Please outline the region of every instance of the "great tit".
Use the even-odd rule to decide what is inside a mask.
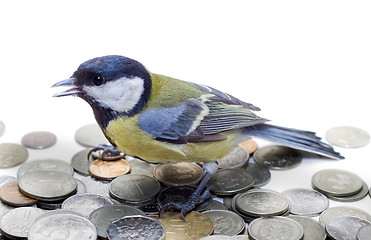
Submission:
[[[95,117],[105,136],[114,147],[126,154],[137,157],[150,162],[176,162],[180,161],[197,162],[213,162],[229,153],[241,142],[253,136],[279,143],[290,147],[315,153],[337,159],[344,158],[329,145],[323,142],[312,132],[276,126],[267,124],[267,119],[258,116],[253,112],[261,110],[252,104],[244,102],[230,95],[207,86],[184,81],[150,72],[138,61],[123,56],[111,55],[92,59],[82,63],[69,79],[57,83],[52,86],[71,86],[71,89],[58,93],[54,96],[77,96],[82,98],[92,107]]]

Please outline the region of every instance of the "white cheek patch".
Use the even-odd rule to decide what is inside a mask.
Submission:
[[[131,110],[139,101],[142,94],[144,90],[144,80],[138,77],[132,78],[126,78],[125,77],[112,81],[110,81],[105,84],[101,86],[92,86],[84,87],[83,89],[86,93],[88,95],[95,99],[102,107],[106,107],[118,112],[127,112]]]

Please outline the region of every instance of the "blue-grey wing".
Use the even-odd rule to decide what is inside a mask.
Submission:
[[[201,121],[208,113],[208,108],[205,104],[198,100],[193,98],[191,98],[182,102],[177,105],[172,107],[164,108],[150,109],[144,112],[139,118],[139,127],[144,131],[152,135],[158,140],[170,141],[179,142],[184,142],[186,137],[197,128]]]

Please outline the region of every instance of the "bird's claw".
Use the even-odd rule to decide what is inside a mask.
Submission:
[[[210,197],[210,190],[212,186],[208,186],[204,192],[200,195],[197,190],[191,195],[185,203],[168,202],[163,206],[161,208],[159,212],[159,217],[162,214],[172,210],[175,210],[180,211],[181,218],[185,221],[185,215],[196,207],[196,205],[203,203],[204,201]]]
[[[101,144],[91,149],[88,154],[88,160],[93,152],[100,151],[102,151],[100,158],[100,159],[105,160],[112,160],[121,158],[123,155],[122,153],[111,145],[107,144]]]

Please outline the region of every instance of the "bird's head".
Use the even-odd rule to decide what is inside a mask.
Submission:
[[[86,101],[92,106],[93,110],[100,109],[109,110],[113,112],[127,114],[133,114],[133,111],[141,110],[148,99],[150,94],[151,84],[151,78],[150,74],[142,64],[132,59],[126,57],[115,55],[110,55],[92,59],[82,63],[70,78],[59,82],[53,85],[53,87],[60,86],[67,86],[72,87],[65,91],[55,94],[56,97],[67,96],[76,96],[80,97]]]

